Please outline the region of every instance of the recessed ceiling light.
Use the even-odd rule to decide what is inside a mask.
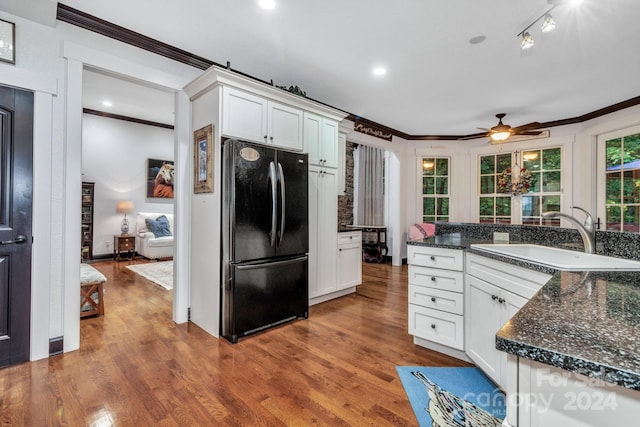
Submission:
[[[375,76],[380,76],[385,75],[387,71],[386,68],[382,67],[377,67],[372,70],[372,71]]]
[[[102,102],[102,105],[105,107],[112,107],[113,105],[111,101],[107,100],[106,100]]]
[[[275,8],[275,0],[259,0],[259,5],[261,8],[269,10]]]

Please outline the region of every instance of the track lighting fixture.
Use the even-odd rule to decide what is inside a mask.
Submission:
[[[565,4],[572,7],[576,6],[583,0],[548,0],[548,3],[553,5],[551,7],[522,30],[517,36],[522,37],[521,42],[521,47],[523,51],[534,46],[534,40],[529,31],[533,25],[542,20],[541,31],[545,33],[552,31],[556,28],[556,22],[550,12],[555,9],[559,5]]]

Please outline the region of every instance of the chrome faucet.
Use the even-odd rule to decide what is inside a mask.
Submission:
[[[579,207],[573,206],[572,209],[578,209],[586,214],[586,218],[584,224],[580,223],[575,217],[561,212],[547,212],[542,214],[542,218],[557,218],[561,217],[570,221],[577,229],[583,241],[584,249],[585,253],[594,254],[595,246],[595,228],[592,216],[584,209]]]

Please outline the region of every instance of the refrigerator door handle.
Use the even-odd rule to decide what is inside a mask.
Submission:
[[[285,229],[285,219],[286,207],[285,190],[286,186],[285,183],[285,177],[282,166],[278,161],[278,171],[280,179],[281,202],[280,219],[280,226],[278,246],[282,243],[283,238]]]
[[[269,267],[284,266],[291,265],[299,263],[308,260],[308,256],[306,255],[293,258],[279,261],[264,263],[266,262],[259,262],[248,264],[241,265],[237,265],[234,267],[238,270],[248,270],[259,269],[264,268],[267,264]]]
[[[271,219],[271,230],[269,234],[270,244],[272,248],[275,244],[276,239],[277,221],[277,205],[276,168],[274,162],[272,161],[269,166],[269,172],[268,179],[271,183],[272,208]]]

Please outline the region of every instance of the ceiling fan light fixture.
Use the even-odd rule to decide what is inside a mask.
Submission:
[[[529,49],[534,46],[534,40],[530,33],[526,31],[523,35],[521,43],[521,50],[525,50]]]
[[[551,15],[550,13],[546,13],[541,27],[541,32],[545,33],[553,31],[556,27],[556,23],[554,19]]]
[[[499,130],[501,131],[492,132],[490,135],[490,139],[493,141],[504,141],[510,137],[512,133],[508,130]]]

